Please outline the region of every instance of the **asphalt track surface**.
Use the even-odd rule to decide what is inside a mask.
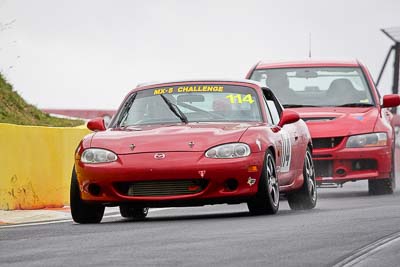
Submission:
[[[17,227],[0,228],[0,266],[241,266],[400,266],[400,192],[396,191],[394,195],[378,196],[369,196],[367,192],[367,182],[345,184],[343,188],[320,188],[317,208],[309,211],[291,211],[286,201],[282,201],[278,214],[271,216],[250,216],[246,205],[220,205],[190,208],[178,208],[150,210],[148,218],[144,221],[131,221],[123,219],[116,214],[103,219],[102,224],[92,225],[78,225],[70,221]]]

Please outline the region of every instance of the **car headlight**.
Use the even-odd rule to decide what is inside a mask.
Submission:
[[[366,134],[350,136],[347,141],[346,146],[346,147],[351,148],[371,147],[380,146],[386,146],[387,144],[387,134],[385,133],[369,133],[371,134]]]
[[[80,160],[84,163],[103,163],[112,162],[117,160],[117,155],[114,153],[108,150],[95,148],[91,148],[87,149],[83,152]]]
[[[250,148],[247,144],[241,143],[229,143],[231,144],[226,144],[214,147],[206,151],[205,156],[209,158],[237,158],[249,156],[251,152]]]

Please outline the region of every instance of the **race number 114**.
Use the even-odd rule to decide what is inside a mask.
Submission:
[[[228,98],[231,104],[237,103],[241,104],[246,102],[252,104],[254,101],[251,94],[248,94],[243,96],[240,94],[230,94],[225,97]]]

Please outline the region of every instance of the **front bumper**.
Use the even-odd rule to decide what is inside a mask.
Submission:
[[[391,167],[391,150],[389,146],[379,147],[357,148],[345,148],[345,142],[343,142],[335,148],[314,148],[313,155],[316,173],[316,180],[318,184],[327,183],[334,183],[341,184],[345,182],[367,179],[382,179],[390,177]]]
[[[155,153],[148,153],[120,155],[116,162],[96,164],[83,164],[77,158],[75,163],[77,176],[81,191],[82,200],[97,202],[110,205],[115,205],[128,202],[132,204],[151,206],[159,206],[180,205],[197,203],[226,203],[248,198],[256,194],[258,182],[262,170],[264,153],[253,153],[248,157],[233,159],[215,159],[205,158],[203,152],[166,152],[164,159],[155,159]],[[123,189],[120,184],[135,187],[135,182],[143,187],[151,185],[153,190],[155,186],[171,186],[170,183],[179,184],[181,191],[183,182],[188,180],[197,182],[202,188],[191,185],[186,194],[180,191],[175,194],[172,187],[170,194],[165,194],[165,189],[160,196],[160,189],[152,195],[152,190],[147,190],[146,194],[136,195],[128,193],[135,190]],[[257,167],[257,172],[248,168],[252,165]],[[256,180],[254,184],[249,183],[249,178]],[[234,182],[229,186],[228,181],[237,181],[236,187]]]

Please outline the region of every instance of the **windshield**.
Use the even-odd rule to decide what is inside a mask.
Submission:
[[[169,87],[155,88],[138,91],[132,94],[125,102],[122,109],[120,110],[112,127],[123,127],[150,124],[205,122],[224,122],[247,121],[262,121],[257,94],[255,90],[249,87],[228,85],[203,85],[182,85]]]
[[[264,86],[268,86],[275,94],[283,105],[285,107],[322,106],[343,106],[352,107],[373,106],[374,102],[369,87],[360,68],[321,67],[316,68],[291,68],[255,70],[252,75],[251,79],[261,82]]]

